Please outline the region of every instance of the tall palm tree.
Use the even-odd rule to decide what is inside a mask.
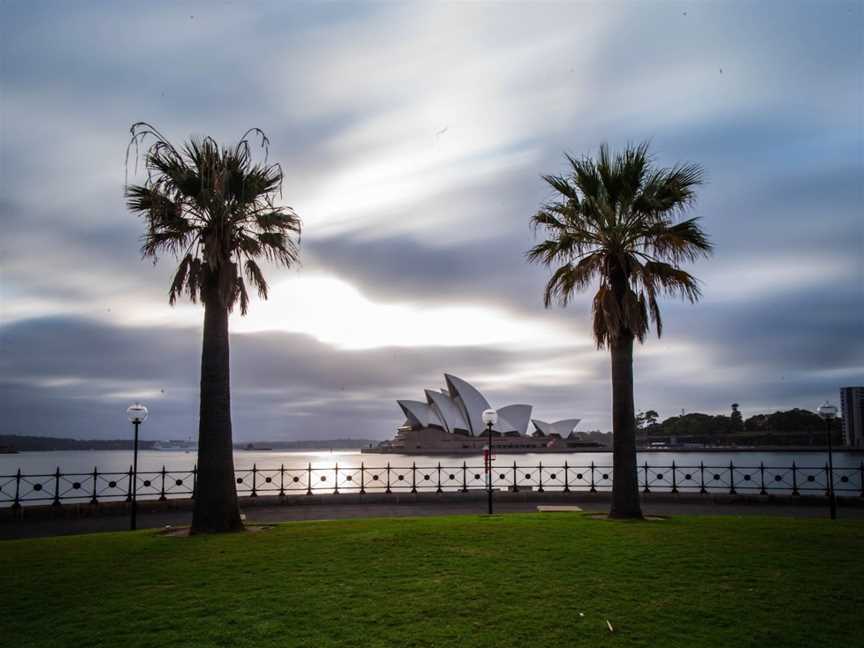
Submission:
[[[589,287],[597,280],[599,287],[592,301],[593,335],[598,349],[607,347],[611,353],[613,429],[613,493],[610,517],[641,518],[637,479],[633,377],[633,339],[643,342],[652,322],[659,337],[663,330],[658,298],[665,294],[696,302],[700,296],[697,279],[682,269],[681,264],[710,254],[712,247],[696,218],[675,220],[693,205],[696,187],[702,183],[703,170],[696,164],[677,165],[671,168],[655,168],[648,153],[648,143],[627,146],[623,151],[614,154],[603,144],[596,159],[587,156],[580,159],[567,156],[570,167],[565,175],[542,177],[557,195],[532,217],[532,225],[549,237],[527,252],[528,260],[556,267],[545,288],[544,303],[547,308],[555,301],[565,307],[575,293]]]
[[[147,178],[143,185],[126,185],[127,208],[145,219],[147,229],[143,237],[142,255],[156,259],[160,253],[170,253],[180,262],[167,293],[171,306],[185,293],[195,304],[200,300],[204,307],[203,343],[201,369],[197,491],[191,532],[217,532],[243,529],[235,491],[230,399],[228,316],[237,304],[245,316],[249,302],[247,283],[265,300],[269,287],[256,260],[260,258],[287,267],[298,261],[301,221],[292,209],[274,204],[280,194],[283,175],[280,165],[254,161],[248,137],[256,135],[265,151],[270,144],[262,130],[249,129],[233,147],[221,147],[211,138],[192,138],[178,149],[146,122],[132,125],[130,148],[151,140],[143,157]]]

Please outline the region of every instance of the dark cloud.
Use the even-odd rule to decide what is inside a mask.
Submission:
[[[195,432],[200,361],[200,332],[193,329],[116,327],[79,319],[44,319],[22,321],[0,328],[0,375],[4,376],[2,393],[3,427],[6,433],[89,434],[95,438],[109,436],[117,429],[117,418],[132,399],[141,398],[155,411],[150,432],[162,438],[181,433],[183,437]],[[308,438],[343,435],[387,437],[401,421],[394,399],[422,397],[423,388],[442,386],[444,371],[470,376],[496,372],[519,363],[518,355],[488,348],[386,348],[362,351],[338,351],[301,334],[239,334],[232,336],[232,383],[235,430],[239,439],[270,438]]]
[[[306,249],[307,265],[334,272],[355,282],[369,295],[387,300],[407,300],[418,299],[429,302],[493,303],[539,305],[542,299],[541,293],[547,274],[546,270],[526,263],[525,254],[534,241],[524,217],[521,235],[511,232],[491,233],[488,239],[438,247],[424,243],[411,236],[393,237],[367,240],[339,237],[308,241]]]
[[[670,323],[667,334],[702,346],[710,355],[711,365],[724,369],[740,368],[742,374],[757,372],[780,377],[833,371],[858,371],[859,379],[864,377],[864,346],[862,336],[864,329],[864,309],[860,300],[860,291],[825,292],[815,290],[810,292],[797,292],[768,295],[747,304],[735,304],[733,310],[722,304],[703,304],[692,307],[685,317],[681,306],[667,308]]]

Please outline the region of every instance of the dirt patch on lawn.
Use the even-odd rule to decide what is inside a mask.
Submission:
[[[190,526],[175,526],[167,525],[156,532],[156,535],[167,537],[190,537]],[[272,529],[276,525],[268,525],[264,524],[256,525],[246,525],[244,530],[240,533],[258,533]]]
[[[637,519],[627,519],[611,518],[605,513],[592,513],[583,516],[589,519],[600,520],[604,520],[622,522],[658,521],[664,521],[668,519],[667,517],[654,515],[645,515],[641,520]]]

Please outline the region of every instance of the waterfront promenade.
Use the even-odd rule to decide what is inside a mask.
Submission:
[[[465,494],[343,495],[318,495],[307,497],[241,499],[241,508],[248,524],[267,524],[290,521],[365,518],[420,517],[455,515],[477,515],[485,512],[485,493],[474,492]],[[642,496],[644,514],[653,516],[701,515],[710,516],[759,516],[809,518],[827,517],[827,501],[820,497],[770,497],[651,493]],[[17,520],[7,508],[0,520],[0,539],[30,538],[127,530],[129,524],[126,503],[112,502],[97,507],[24,509]],[[495,513],[506,514],[535,512],[542,505],[575,505],[588,513],[607,513],[609,505],[609,493],[496,493]],[[191,522],[191,500],[173,500],[168,502],[142,502],[137,521],[140,529],[185,526]],[[842,498],[839,517],[846,519],[864,520],[864,501],[860,498]]]

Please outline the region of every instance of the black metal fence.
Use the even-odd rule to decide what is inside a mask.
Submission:
[[[464,462],[459,465],[374,465],[315,467],[310,463],[304,467],[252,468],[235,470],[237,493],[242,496],[366,493],[468,492],[487,489],[484,465]],[[131,500],[133,482],[138,500],[160,500],[195,497],[197,469],[148,471],[103,472],[63,473],[59,467],[52,473],[0,475],[0,506],[76,503]],[[793,463],[789,466],[750,465],[680,465],[673,462],[669,465],[650,465],[646,462],[638,468],[639,486],[642,492],[729,494],[828,495],[829,466],[804,466]],[[595,464],[521,465],[492,466],[493,489],[515,491],[598,492],[612,490],[612,466]],[[864,497],[864,464],[863,460],[858,467],[834,467],[833,472],[834,491],[837,496]]]

